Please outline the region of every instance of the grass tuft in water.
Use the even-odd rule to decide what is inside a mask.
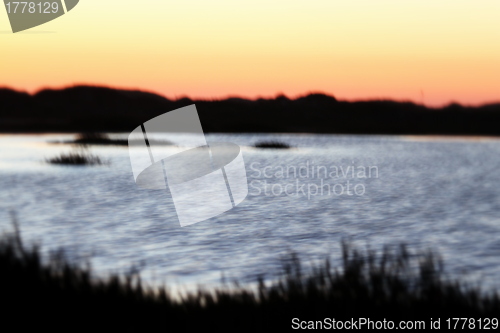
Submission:
[[[108,135],[104,133],[94,132],[86,132],[78,134],[75,140],[63,143],[77,144],[80,145],[100,145],[123,146],[127,146],[130,144],[139,144],[143,145],[145,140],[131,140],[130,143],[128,139],[111,139]],[[163,145],[172,145],[171,141],[163,140],[157,140],[152,138],[148,140],[150,144]]]
[[[50,164],[71,165],[101,165],[106,164],[100,157],[89,153],[86,150],[82,149],[74,152],[67,153],[63,153],[58,156],[46,159],[45,161]]]
[[[258,148],[262,148],[281,149],[287,149],[291,148],[291,146],[285,143],[284,143],[277,141],[263,141],[255,143],[254,147]]]
[[[87,132],[78,134],[76,138],[72,143],[78,144],[89,145],[109,145],[113,144],[118,145],[126,145],[128,144],[127,140],[112,140],[107,134],[98,132]]]

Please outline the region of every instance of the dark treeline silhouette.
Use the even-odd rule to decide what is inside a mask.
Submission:
[[[431,253],[412,253],[402,246],[397,250],[386,249],[381,256],[369,251],[359,251],[343,243],[343,266],[334,270],[327,261],[311,270],[305,270],[298,257],[292,254],[283,260],[283,273],[277,282],[265,282],[261,277],[257,292],[245,286],[222,286],[213,290],[200,290],[176,299],[165,289],[153,292],[141,282],[139,274],[131,268],[130,273],[102,279],[95,278],[89,267],[67,261],[62,251],[55,252],[47,263],[42,261],[38,249],[25,246],[18,232],[0,239],[0,291],[2,307],[1,325],[8,331],[91,332],[275,332],[292,331],[293,317],[305,321],[322,321],[326,318],[341,320],[367,318],[373,321],[386,320],[398,325],[400,320],[421,320],[429,330],[431,318],[441,320],[441,328],[446,328],[446,318],[481,318],[483,327],[488,320],[489,329],[498,328],[498,319],[492,321],[500,312],[500,300],[497,294],[487,295],[476,289],[466,288],[461,284],[444,279],[440,259]]]
[[[321,94],[312,94],[296,99],[289,99],[283,95],[273,99],[248,100],[239,98],[230,98],[222,100],[191,100],[187,98],[171,100],[155,94],[138,91],[122,90],[101,87],[78,86],[59,90],[43,90],[33,95],[4,88],[0,90],[0,132],[129,132],[142,123],[162,113],[195,103],[205,132],[289,132],[364,134],[435,134],[458,135],[500,135],[500,104],[485,105],[480,107],[467,107],[455,104],[439,109],[429,108],[409,102],[398,102],[385,100],[349,102],[336,100],[334,97]]]

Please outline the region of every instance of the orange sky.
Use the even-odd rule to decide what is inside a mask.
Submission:
[[[323,0],[248,0],[118,1],[82,0],[72,11],[58,19],[25,32],[12,35],[5,10],[0,10],[0,85],[33,92],[43,87],[61,87],[76,84],[92,84],[152,91],[169,97],[184,96],[214,98],[235,95],[253,98],[260,96],[270,97],[282,93],[292,97],[312,91],[322,91],[347,100],[382,98],[413,101],[436,107],[453,101],[475,105],[500,100],[500,1],[496,0],[391,0],[353,0],[345,1]]]

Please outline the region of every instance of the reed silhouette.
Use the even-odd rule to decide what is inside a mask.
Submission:
[[[342,242],[343,267],[333,268],[328,260],[307,270],[295,253],[283,259],[283,270],[276,282],[266,282],[260,277],[257,291],[245,286],[224,286],[211,290],[200,290],[185,294],[178,300],[165,287],[155,290],[145,286],[137,272],[131,269],[129,274],[115,275],[105,279],[95,277],[89,265],[69,261],[62,250],[53,252],[47,261],[42,260],[38,247],[23,244],[17,224],[14,220],[14,233],[5,235],[0,240],[0,283],[3,327],[12,327],[19,331],[49,329],[53,331],[96,331],[149,332],[153,331],[190,332],[273,332],[291,330],[292,319],[319,320],[330,318],[341,320],[363,317],[375,320],[424,320],[427,325],[430,318],[465,317],[497,317],[500,310],[499,294],[486,294],[478,290],[444,278],[441,262],[433,252],[411,253],[403,244],[396,250],[387,247],[381,255],[369,250],[362,251]]]

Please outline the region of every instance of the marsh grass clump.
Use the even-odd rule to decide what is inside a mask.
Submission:
[[[259,148],[281,149],[287,149],[291,148],[291,146],[285,143],[277,141],[261,141],[254,144],[254,147]]]
[[[107,134],[98,132],[85,132],[77,135],[76,139],[72,143],[76,144],[87,145],[127,145],[129,141],[125,140],[112,140]]]
[[[46,159],[45,161],[50,164],[69,165],[102,165],[107,163],[100,158],[101,157],[88,153],[86,150],[82,149],[74,152],[67,153],[63,153],[58,156]]]
[[[188,293],[177,299],[164,288],[154,291],[141,282],[139,273],[133,270],[123,275],[113,275],[105,279],[94,277],[89,264],[85,267],[66,259],[63,251],[54,252],[47,261],[43,262],[37,247],[29,248],[22,243],[19,231],[16,225],[14,234],[0,239],[0,292],[4,310],[3,325],[14,322],[19,331],[31,328],[49,328],[53,331],[73,330],[86,331],[98,327],[103,330],[134,332],[164,331],[181,332],[271,332],[291,330],[292,318],[304,320],[322,320],[327,317],[342,320],[364,317],[373,320],[424,320],[428,326],[430,318],[461,317],[497,317],[500,310],[500,302],[497,294],[485,295],[478,290],[465,288],[457,282],[448,281],[442,277],[442,266],[438,257],[430,252],[422,255],[412,254],[402,245],[397,251],[386,250],[379,255],[369,251],[360,251],[343,242],[342,266],[334,269],[328,260],[307,270],[294,253],[283,259],[282,271],[277,281],[266,283],[263,277],[259,278],[257,291],[244,286],[225,287]]]
[[[132,140],[131,142],[127,139],[111,139],[107,134],[98,132],[87,132],[78,134],[74,141],[62,142],[64,143],[75,144],[84,146],[89,145],[100,145],[123,146],[128,146],[129,143],[133,144],[138,143],[142,145],[145,142],[142,140]],[[149,144],[164,145],[171,145],[172,143],[166,140],[161,140],[149,139]]]

